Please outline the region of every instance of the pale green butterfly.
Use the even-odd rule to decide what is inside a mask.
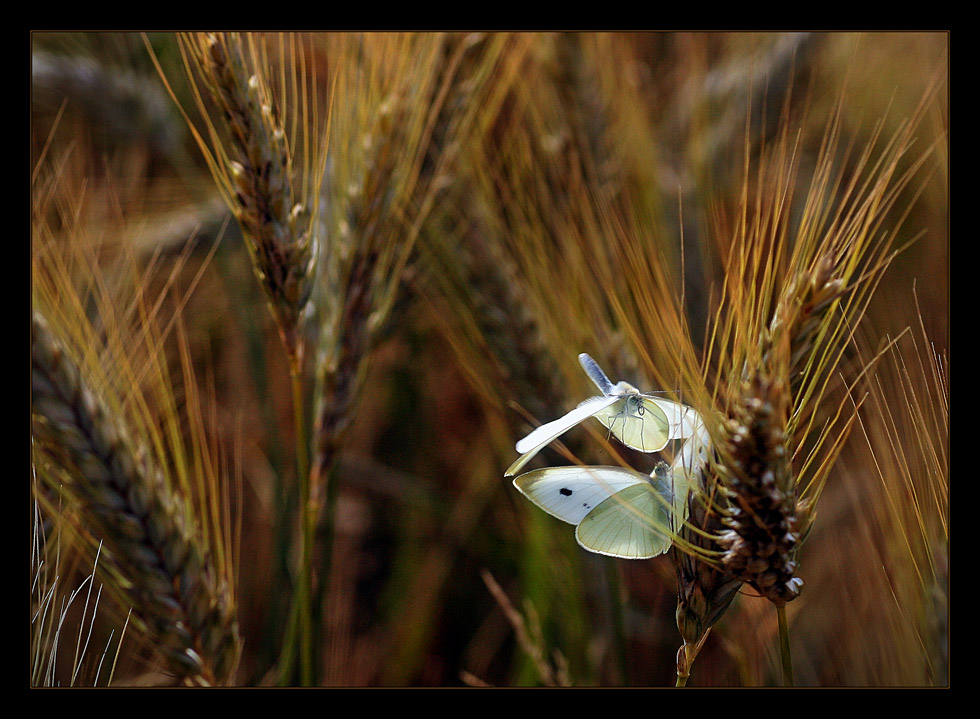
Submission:
[[[624,381],[613,384],[594,360],[587,353],[581,353],[578,358],[583,368],[603,394],[599,396],[588,398],[564,416],[538,427],[516,444],[516,449],[521,455],[506,472],[505,476],[513,476],[533,458],[538,452],[563,433],[592,416],[596,417],[617,439],[630,448],[647,453],[661,451],[670,440],[687,438],[693,434],[700,418],[694,410],[682,404],[641,393],[638,389]]]
[[[627,468],[611,466],[567,466],[532,470],[512,480],[516,488],[540,508],[561,520],[576,526],[575,536],[579,544],[588,551],[609,556],[630,559],[646,559],[665,553],[671,546],[674,534],[687,516],[687,484],[686,473],[673,473],[665,462],[660,462],[650,476]]]

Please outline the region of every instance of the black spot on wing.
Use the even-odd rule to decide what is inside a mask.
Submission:
[[[567,497],[567,496],[571,496],[573,494],[573,490],[570,489],[566,487],[562,487],[559,491],[560,494]]]

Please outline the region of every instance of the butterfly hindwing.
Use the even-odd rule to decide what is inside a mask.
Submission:
[[[673,500],[672,485],[663,471],[657,474],[654,481],[648,476],[627,468],[598,466],[594,467],[567,466],[533,470],[514,479],[514,485],[537,506],[558,519],[577,526],[576,539],[582,547],[590,551],[610,556],[633,559],[650,558],[666,552],[671,545],[672,533],[680,518],[676,516],[680,508]]]
[[[671,438],[670,431],[671,427],[666,414],[660,406],[649,398],[638,393],[630,393],[624,395],[617,401],[594,415],[617,439],[630,448],[647,453],[661,451]]]
[[[703,425],[703,421],[699,413],[691,407],[676,401],[654,396],[643,395],[645,405],[655,407],[662,414],[667,427],[666,431],[670,439],[686,439],[696,434]]]
[[[672,542],[669,521],[669,505],[650,482],[629,486],[603,501],[581,521],[576,530],[576,538],[581,546],[593,552],[616,557],[636,559],[650,558],[665,553],[670,547]]]

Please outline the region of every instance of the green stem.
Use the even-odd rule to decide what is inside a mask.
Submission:
[[[281,686],[288,686],[292,684],[292,678],[295,665],[296,653],[296,641],[297,603],[295,595],[290,602],[289,613],[283,638],[283,645],[278,666]]]
[[[781,662],[782,660],[783,686],[794,686],[794,682],[790,649],[788,626],[786,618],[785,603],[776,605],[779,629]]]
[[[300,633],[300,661],[302,684],[310,687],[313,683],[313,623],[311,607],[312,585],[312,545],[314,514],[311,504],[310,476],[304,416],[304,411],[301,364],[296,358],[291,367],[291,376],[294,405],[294,417],[297,439],[297,470],[300,483],[300,505],[302,528],[302,541],[301,562],[299,574],[299,608],[297,626]]]
[[[319,489],[321,496],[325,494],[323,510],[317,507],[317,515],[312,518],[311,529],[316,529],[311,539],[319,558],[318,575],[321,579],[317,582],[313,598],[313,616],[317,623],[314,628],[317,637],[320,630],[319,622],[323,614],[322,608],[325,594],[328,589],[331,575],[335,509],[337,497],[337,483],[334,475],[336,467],[332,464],[328,469],[317,473],[318,480],[326,484]]]
[[[301,545],[300,564],[297,575],[297,585],[285,638],[280,670],[280,683],[289,683],[297,650],[299,655],[300,681],[303,686],[312,686],[314,681],[314,647],[312,605],[312,544],[315,514],[312,507],[310,477],[303,395],[302,371],[300,354],[290,353],[290,373],[296,441],[297,475],[299,482],[299,513]]]
[[[623,591],[618,567],[612,562],[604,562],[604,569],[607,580],[607,585],[610,599],[612,630],[614,645],[614,651],[617,661],[620,684],[629,686],[630,682],[629,663],[626,649],[627,645],[624,613],[625,609],[622,599]]]
[[[704,638],[696,644],[692,644],[685,641],[678,651],[677,658],[677,678],[675,683],[675,687],[682,688],[686,686],[690,673],[690,669],[695,657],[699,651]]]

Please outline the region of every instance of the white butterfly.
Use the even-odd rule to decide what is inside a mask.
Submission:
[[[538,452],[563,433],[592,416],[596,417],[618,439],[627,446],[643,452],[656,452],[662,450],[670,440],[690,437],[697,432],[698,425],[703,425],[697,412],[683,404],[644,394],[627,382],[621,381],[614,385],[594,360],[585,352],[578,356],[584,370],[602,392],[602,396],[588,398],[564,416],[538,427],[516,444],[516,449],[521,455],[506,472],[505,476],[513,476],[533,458]]]
[[[575,536],[580,546],[592,552],[615,557],[631,559],[651,558],[664,553],[670,548],[674,535],[687,516],[687,474],[673,472],[661,461],[650,476],[627,468],[610,466],[568,466],[532,470],[512,480],[516,488],[540,508],[561,520],[576,526]]]

